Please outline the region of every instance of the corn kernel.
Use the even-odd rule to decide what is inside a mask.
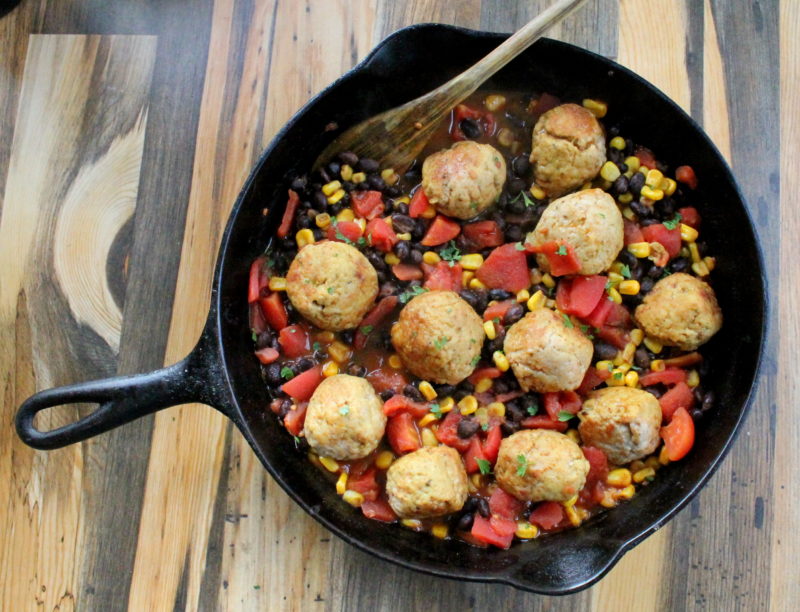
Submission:
[[[618,498],[628,500],[634,496],[635,492],[635,485],[631,484],[621,490],[617,495]]]
[[[710,256],[707,256],[703,258],[703,262],[706,266],[706,267],[710,274],[710,272],[714,269],[716,264],[716,260],[715,258]]]
[[[650,256],[651,250],[650,244],[646,242],[639,242],[637,243],[632,243],[627,246],[627,250],[633,255],[638,258],[646,258]]]
[[[618,304],[622,304],[622,299],[621,295],[617,289],[613,287],[610,287],[607,292],[609,297],[614,303]]]
[[[476,489],[480,489],[484,484],[484,479],[480,473],[473,473],[470,478],[470,482]]]
[[[351,181],[353,174],[353,168],[347,164],[341,165],[340,174],[341,178],[346,181]]]
[[[347,491],[346,486],[348,478],[348,473],[342,472],[339,477],[336,483],[336,488],[337,494],[342,495]]]
[[[659,463],[664,466],[670,463],[668,452],[666,446],[663,446],[659,453],[658,459]]]
[[[365,232],[367,223],[366,219],[362,218],[358,218],[353,221],[359,226],[362,234]]]
[[[432,251],[428,251],[423,254],[423,262],[430,265],[435,265],[441,261],[440,256],[436,252]]]
[[[634,172],[638,171],[641,165],[639,158],[635,156],[630,156],[624,159],[624,163],[628,166],[629,170]]]
[[[679,253],[680,256],[685,258],[689,258],[691,255],[688,246],[682,246]]]
[[[449,396],[442,399],[438,402],[441,413],[446,413],[451,411],[455,404],[454,399]]]
[[[657,189],[660,185],[663,178],[664,178],[663,173],[656,169],[649,169],[645,176],[645,181],[646,185],[652,188]]]
[[[403,232],[405,233],[398,233],[397,236],[398,239],[404,241],[410,241],[412,238],[411,234],[407,232]]]
[[[632,343],[637,346],[641,344],[644,338],[644,331],[638,328],[634,328],[630,333],[630,338]]]
[[[325,196],[330,196],[339,190],[342,186],[341,181],[335,180],[326,184],[322,187],[322,191]]]
[[[339,470],[339,465],[337,461],[331,458],[320,456],[319,461],[327,471],[334,473]]]
[[[315,216],[315,223],[318,227],[322,229],[326,229],[330,225],[331,221],[331,216],[327,213],[320,213]]]
[[[624,380],[627,387],[636,388],[638,384],[639,376],[637,372],[632,370],[625,374]]]
[[[600,176],[605,180],[613,183],[621,174],[621,173],[618,167],[614,162],[609,160],[604,163],[600,170]]]
[[[364,498],[362,494],[358,492],[351,490],[346,490],[343,495],[343,500],[347,503],[354,507],[359,507],[364,503]]]
[[[428,401],[431,401],[437,397],[437,393],[429,381],[423,381],[419,383],[419,390]]]
[[[700,381],[699,373],[695,370],[690,370],[687,376],[686,384],[693,389],[699,385]]]
[[[657,471],[661,466],[660,462],[656,456],[649,456],[645,461],[645,466]]]
[[[500,402],[491,402],[487,407],[487,412],[488,416],[500,417],[504,417],[506,412],[506,407],[504,403]]]
[[[421,521],[417,519],[401,519],[401,523],[404,527],[416,530],[420,529],[422,525]]]
[[[431,534],[438,539],[445,539],[448,535],[448,529],[447,525],[443,524],[435,524],[431,529]]]
[[[573,428],[572,428],[567,431],[565,435],[569,438],[575,443],[579,445],[581,441],[580,436],[577,430]]]
[[[651,337],[646,336],[643,341],[645,347],[653,353],[656,354],[660,353],[663,349],[663,344],[657,340]]]
[[[478,403],[476,398],[472,395],[467,395],[458,402],[459,411],[460,411],[462,415],[468,415],[474,413],[478,407]]]
[[[437,214],[437,210],[432,206],[428,205],[420,214],[421,217],[427,219],[433,219]]]
[[[642,483],[647,479],[651,478],[655,476],[655,472],[652,467],[647,467],[638,471],[633,474],[633,478],[634,482],[638,483]]]
[[[556,303],[554,299],[550,299],[548,298],[545,303],[545,306],[550,309],[555,309],[556,305]]]
[[[646,467],[643,461],[639,460],[634,460],[629,464],[628,468],[633,474],[637,471]]]
[[[268,286],[271,291],[285,291],[287,285],[285,277],[271,277]]]
[[[467,288],[469,285],[470,281],[474,278],[475,274],[474,272],[466,270],[462,271],[462,287]]]
[[[505,96],[498,94],[491,94],[484,99],[484,105],[488,111],[495,112],[501,109],[505,106],[506,102]]]
[[[697,230],[690,226],[682,223],[680,225],[680,232],[682,240],[686,242],[693,242],[697,240],[699,234]]]
[[[542,284],[543,284],[548,288],[554,288],[556,283],[552,276],[548,273],[546,273],[542,275]]]
[[[519,303],[523,303],[527,302],[530,297],[530,292],[526,289],[524,289],[517,292],[515,298],[516,296],[516,301]]]
[[[396,254],[392,253],[388,253],[384,256],[384,260],[386,264],[391,265],[395,265],[400,263],[401,261],[399,257]]]
[[[330,357],[336,362],[340,364],[347,362],[351,354],[351,350],[349,346],[339,341],[335,341],[328,346],[327,351]]]
[[[606,103],[598,100],[590,99],[583,99],[582,104],[583,106],[598,118],[603,118],[606,114],[608,109]]]
[[[527,308],[532,311],[541,308],[544,304],[546,300],[546,296],[544,294],[541,290],[537,290],[530,298],[527,302]]]
[[[629,192],[625,192],[627,193],[622,194],[617,198],[620,203],[625,204],[629,204],[633,199],[633,195]]]
[[[483,393],[487,391],[492,388],[493,382],[492,378],[482,378],[477,381],[474,388],[475,392],[479,393]]]
[[[654,189],[646,185],[640,191],[642,196],[651,200],[656,201],[663,199],[664,195],[663,191],[659,189]]]
[[[387,360],[390,367],[394,369],[398,369],[402,368],[402,360],[397,354],[393,354]]]
[[[605,508],[614,508],[617,504],[615,499],[610,490],[605,490],[602,498],[599,504]]]
[[[367,180],[366,179],[366,174],[363,172],[357,172],[359,173],[354,173],[351,177],[351,181],[357,184],[362,183]]]
[[[428,427],[422,427],[421,432],[421,437],[423,445],[427,447],[434,447],[439,445],[439,442],[433,430]],[[430,416],[436,418],[433,414],[425,416]]]
[[[538,200],[544,200],[547,196],[545,191],[539,186],[534,184],[531,188],[530,192],[533,197]]]
[[[624,218],[630,221],[635,221],[636,219],[636,215],[630,207],[626,207],[622,210],[622,214]]]
[[[339,372],[339,367],[336,362],[331,360],[325,363],[322,370],[323,377],[331,377],[337,375]]]
[[[613,363],[609,360],[603,360],[596,362],[595,367],[598,370],[611,371],[613,368]]]
[[[519,521],[517,524],[517,528],[515,532],[516,537],[523,539],[532,539],[538,536],[538,527],[526,521]]]
[[[692,264],[692,269],[698,277],[703,277],[708,276],[710,272],[704,262],[700,261]]]
[[[338,203],[343,198],[346,193],[344,189],[339,189],[331,195],[327,197],[327,202],[332,205]]]
[[[611,371],[611,375],[606,381],[606,385],[610,387],[623,386],[625,385],[625,379],[624,381],[625,372],[624,370],[617,368]]]
[[[496,329],[493,321],[490,320],[483,323],[483,328],[487,338],[490,340],[494,340],[496,337]]]
[[[640,285],[639,281],[635,280],[626,280],[621,282],[617,288],[620,294],[627,295],[637,295],[640,290]]]
[[[478,270],[482,266],[484,262],[484,257],[480,254],[469,254],[461,257],[459,262],[463,269],[473,271]]]
[[[302,229],[297,232],[295,237],[298,248],[301,248],[310,244],[314,244],[315,240],[314,235],[312,229]]]
[[[355,218],[354,211],[350,208],[344,208],[336,217],[337,221],[353,221]]]
[[[472,289],[477,290],[483,290],[487,289],[486,285],[483,283],[477,278],[472,278],[469,283],[469,287]]]
[[[581,520],[574,506],[568,506],[564,508],[564,512],[570,522],[574,527],[578,527],[581,523]]]
[[[664,182],[662,182],[663,187],[662,188],[666,195],[670,196],[674,194],[676,190],[677,185],[676,181],[670,178],[666,178]]]
[[[385,450],[378,454],[375,460],[375,465],[380,469],[387,470],[394,461],[394,456],[391,451]]]
[[[387,168],[381,171],[381,178],[390,186],[395,184],[399,179],[399,177],[393,168]]]
[[[507,358],[503,352],[498,350],[493,353],[493,360],[496,366],[500,371],[505,372],[509,370],[510,364]]]
[[[606,484],[620,488],[630,485],[632,477],[630,470],[623,468],[617,468],[609,472],[606,478]]]
[[[324,343],[328,343],[332,342],[335,338],[334,332],[328,331],[324,331],[318,333],[316,337],[318,341]]]
[[[651,371],[656,372],[660,372],[665,370],[666,366],[664,359],[656,359],[651,361],[650,367]]]
[[[610,147],[619,150],[624,150],[626,145],[624,138],[620,136],[615,136],[617,137],[612,138],[609,144]]]

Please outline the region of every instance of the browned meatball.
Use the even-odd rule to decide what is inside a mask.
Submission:
[[[566,501],[578,494],[583,487],[589,470],[589,464],[579,446],[564,434],[550,430],[534,429],[520,431],[504,439],[501,444],[495,468],[497,481],[503,489],[523,501]]]
[[[468,495],[467,475],[459,453],[455,449],[445,446],[421,448],[398,459],[390,466],[387,473],[386,490],[391,507],[401,518],[424,518],[440,516],[461,510]]]
[[[455,144],[449,149],[439,151],[425,158],[422,169],[422,188],[430,203],[441,213],[462,219],[472,218],[495,203],[500,196],[506,177],[506,165],[502,155],[490,145],[477,143],[472,141],[462,141]]]
[[[708,284],[691,275],[683,273],[674,273],[658,281],[635,311],[635,318],[645,332],[665,345],[678,347],[686,351],[694,350],[709,340],[722,327],[722,313],[713,290]]]
[[[468,303],[452,291],[429,291],[414,297],[401,311],[398,321],[391,329],[391,340],[406,368],[418,377],[438,383],[457,384],[471,374],[479,358],[485,335],[481,319]]]
[[[529,313],[508,330],[504,343],[504,350],[514,373],[522,389],[526,391],[551,392],[576,389],[580,384],[591,362],[593,351],[592,342],[577,329],[567,326],[564,319],[548,308],[540,308]]]
[[[659,431],[662,420],[662,414],[659,402],[652,394],[642,390],[622,386],[599,389],[590,393],[578,415],[580,420],[579,431],[583,444],[601,449],[612,464],[621,465],[643,458],[653,452],[659,444]]]
[[[303,247],[292,262],[287,275],[287,295],[298,312],[315,325],[326,330],[337,331],[356,327],[372,305],[378,292],[377,273],[364,255],[352,246],[341,242],[324,241]]]
[[[556,197],[575,189],[596,176],[605,161],[605,139],[603,130],[593,114],[581,106],[569,103],[558,106],[544,113],[537,122],[533,130],[530,161],[533,165],[535,181],[550,197]]]
[[[537,246],[554,241],[563,240],[573,247],[581,265],[579,273],[583,275],[598,274],[608,269],[624,246],[624,229],[622,216],[613,198],[607,193],[599,189],[591,189],[577,192],[555,200],[544,211],[534,231],[528,235],[527,241]],[[550,266],[547,257],[539,254],[536,261],[544,271],[550,271]]]

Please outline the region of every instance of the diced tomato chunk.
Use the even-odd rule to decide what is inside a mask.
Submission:
[[[476,272],[476,277],[489,288],[506,290],[515,293],[530,287],[530,275],[524,250],[519,250],[516,243],[508,243],[494,249]]]
[[[399,519],[385,498],[379,498],[373,501],[365,500],[360,507],[365,517],[383,522],[391,523]]]
[[[370,220],[374,219],[383,213],[384,209],[383,194],[379,191],[370,190],[368,191],[355,191],[350,193],[351,206],[356,216]]]
[[[625,330],[619,327],[604,325],[597,332],[597,337],[621,350],[625,348],[629,341],[629,333]]]
[[[318,385],[321,383],[323,378],[320,365],[314,367],[299,374],[282,385],[282,391],[297,401],[304,401],[309,399]]]
[[[646,167],[652,169],[656,168],[656,160],[654,155],[652,151],[642,146],[637,146],[633,154],[639,159],[641,165]]]
[[[680,229],[678,225],[673,230],[668,229],[662,224],[652,224],[641,229],[646,242],[658,242],[665,248],[670,258],[677,256],[680,253],[681,241]]]
[[[483,320],[486,321],[497,319],[502,323],[508,310],[517,303],[513,298],[508,300],[498,301],[487,307],[483,314]]]
[[[632,321],[630,313],[626,306],[612,302],[610,307],[610,311],[604,323],[609,326],[616,327],[622,327],[626,328],[630,326]]]
[[[681,216],[681,222],[695,229],[699,229],[701,222],[701,218],[699,213],[695,207],[683,207],[678,210],[678,212]]]
[[[481,250],[502,245],[504,241],[504,236],[503,232],[495,221],[487,220],[465,224],[462,230],[464,235],[475,250]]]
[[[278,341],[282,348],[285,356],[291,358],[299,357],[308,354],[311,350],[308,334],[304,328],[298,325],[292,325],[283,328],[279,334]]]
[[[362,231],[360,225],[353,221],[339,221],[335,223],[331,223],[326,232],[326,236],[328,240],[350,243],[356,243],[362,236]]]
[[[478,514],[476,514],[474,518],[471,535],[479,541],[504,549],[509,548],[514,536],[514,532],[501,534],[498,534],[489,521]]]
[[[684,382],[678,382],[675,386],[662,395],[659,399],[663,418],[668,421],[672,419],[675,413],[679,408],[683,408],[687,410],[691,409],[694,403],[694,395],[692,389]]]
[[[372,331],[388,316],[397,305],[399,301],[398,296],[386,296],[379,301],[367,314],[362,320],[359,325],[354,336],[353,345],[356,350],[363,349],[366,344],[367,338]]]
[[[376,480],[376,467],[371,467],[357,477],[349,477],[347,483],[347,488],[362,494],[365,500],[374,501],[378,498],[380,491],[380,487]]]
[[[280,294],[281,293],[275,292],[264,298],[260,298],[259,301],[264,317],[271,328],[278,332],[288,325],[288,315]]]
[[[551,419],[548,415],[533,415],[535,416],[530,416],[521,421],[521,427],[529,429],[550,429],[562,432],[566,431],[568,427],[567,423]]]
[[[408,412],[402,412],[388,419],[386,427],[386,433],[389,443],[396,454],[403,454],[417,450],[421,448],[421,444],[418,431],[413,418]]]
[[[589,315],[583,318],[587,324],[595,328],[601,328],[605,323],[613,308],[613,302],[609,299],[602,298],[598,303],[594,310]]]
[[[385,253],[389,253],[399,241],[399,239],[394,231],[383,218],[375,218],[368,222],[365,231],[368,242],[377,249]]]
[[[424,211],[427,210],[430,205],[421,185],[414,193],[409,203],[409,216],[413,218],[417,218],[421,216]]]
[[[675,411],[669,424],[661,428],[660,433],[665,445],[667,451],[667,455],[670,461],[676,461],[681,459],[686,456],[693,445],[695,436],[695,428],[693,419],[686,408],[680,407]]]
[[[582,451],[590,466],[589,472],[587,475],[587,484],[597,482],[604,482],[608,473],[608,461],[604,452],[597,448],[590,446],[583,446]]]
[[[461,226],[455,221],[443,215],[437,215],[429,227],[426,233],[419,243],[424,246],[437,246],[445,243],[457,237],[461,230]]]
[[[371,371],[366,376],[367,379],[378,393],[389,390],[399,394],[408,383],[406,377],[399,371],[382,367]]]
[[[288,235],[292,225],[297,208],[300,202],[298,194],[294,191],[290,189],[288,192],[289,197],[287,202],[282,220],[276,233],[279,238],[284,238]]]
[[[574,415],[578,413],[583,405],[580,396],[574,391],[561,391],[559,394],[559,398],[560,410]]]
[[[468,378],[468,381],[474,385],[479,381],[484,378],[494,379],[499,377],[502,375],[502,371],[497,368],[492,366],[493,367],[487,367],[479,368],[472,373]]]
[[[627,219],[623,219],[624,227],[623,225],[624,233],[624,243],[626,246],[633,243],[639,243],[644,241],[644,238],[641,229],[639,225]]]
[[[458,436],[457,431],[458,423],[461,421],[462,417],[458,410],[451,410],[447,415],[440,425],[436,432],[436,436],[439,441],[444,444],[452,447],[463,453],[470,447],[470,439],[464,439]]]
[[[607,277],[598,275],[592,276],[579,276],[572,279],[562,279],[559,283],[556,298],[559,309],[563,312],[583,318],[591,314],[600,301],[604,294]]]
[[[254,352],[256,356],[262,364],[268,364],[272,363],[278,359],[280,355],[278,351],[271,347],[265,347]]]
[[[436,265],[422,264],[423,273],[426,279],[423,285],[426,288],[433,291],[437,290],[452,291],[458,292],[461,287],[462,268],[460,264],[456,264],[452,266],[448,262],[440,261]]]
[[[553,501],[547,501],[539,503],[530,514],[529,521],[536,524],[543,529],[552,529],[558,525],[564,518],[563,508],[561,504]]]
[[[598,386],[605,380],[606,380],[608,376],[604,378],[594,366],[588,368],[580,385],[577,390],[579,394],[584,395]],[[608,371],[603,370],[607,375]]]
[[[269,278],[262,271],[266,258],[262,256],[253,261],[250,268],[248,287],[248,303],[256,302],[260,297],[262,288],[267,286]]]
[[[257,301],[249,305],[249,321],[250,329],[257,335],[265,331],[269,327],[264,316],[262,308],[259,302]]]
[[[477,436],[473,436],[470,441],[470,444],[467,450],[464,454],[464,462],[467,473],[471,474],[479,471],[479,467],[478,460],[485,461],[487,460],[483,453],[480,442]]]
[[[687,165],[676,167],[675,176],[677,181],[687,185],[692,190],[696,189],[698,181],[694,171],[692,167]]]
[[[396,394],[384,403],[383,408],[383,412],[387,417],[391,417],[403,412],[407,412],[416,418],[421,418],[430,412],[427,404],[415,402],[406,396],[401,394]]]
[[[296,408],[288,411],[284,417],[283,423],[289,433],[294,436],[299,436],[303,428],[308,402],[301,402],[296,405]]]
[[[559,392],[549,392],[543,394],[544,406],[546,412],[550,419],[557,422],[560,409]]]
[[[639,377],[639,381],[642,386],[648,386],[656,384],[674,384],[680,382],[685,382],[687,378],[687,374],[685,370],[678,368],[666,368],[665,370],[658,372],[649,372]]]
[[[536,246],[530,243],[526,243],[525,247],[528,252],[545,254],[550,267],[550,274],[555,277],[580,273],[581,263],[572,245],[563,240],[549,242]]]
[[[485,458],[493,465],[496,461],[499,453],[499,449],[502,439],[502,433],[499,425],[496,425],[490,428],[482,445],[482,451]]]
[[[419,280],[423,278],[423,271],[418,265],[400,263],[398,264],[392,265],[392,272],[399,280],[404,281]]]
[[[490,497],[489,501],[490,513],[501,517],[505,519],[510,519],[515,520],[523,507],[523,503],[513,496],[508,493],[500,487],[496,487]]]

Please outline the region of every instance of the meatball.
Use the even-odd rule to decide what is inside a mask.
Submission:
[[[566,501],[578,494],[584,486],[589,469],[589,464],[579,446],[564,434],[550,430],[535,429],[519,431],[504,439],[501,443],[495,468],[496,480],[502,488],[519,499],[525,501]]]
[[[709,340],[722,327],[722,313],[713,290],[708,284],[691,275],[684,273],[674,273],[658,281],[637,308],[634,314],[635,319],[647,334],[665,345],[678,347],[686,351],[694,350]]]
[[[383,437],[387,419],[383,411],[383,403],[369,382],[364,378],[343,374],[327,378],[317,387],[309,401],[304,426],[305,437],[310,447],[321,456],[342,460],[360,459],[373,451]]]
[[[659,444],[659,431],[662,419],[662,414],[659,402],[652,394],[642,390],[622,386],[605,388],[590,392],[578,415],[580,420],[579,431],[583,444],[601,449],[612,464],[622,465],[644,457],[653,452]]]
[[[524,391],[552,392],[564,390],[574,390],[580,385],[592,359],[594,349],[591,341],[578,330],[565,324],[565,320],[549,308],[540,308],[529,313],[522,319],[510,327],[504,340],[504,352],[521,387]]]
[[[607,193],[599,189],[590,189],[571,194],[553,201],[544,211],[534,231],[528,235],[527,241],[537,246],[554,241],[562,240],[573,247],[581,265],[579,273],[583,275],[591,275],[600,273],[608,269],[624,246],[623,218],[613,198]],[[539,254],[536,261],[545,272],[550,270],[549,262],[546,256]]]
[[[339,331],[357,326],[372,305],[378,292],[377,273],[365,256],[354,247],[342,242],[324,241],[303,247],[292,262],[287,275],[287,295],[297,311],[316,326],[326,330]]]
[[[402,309],[397,323],[391,328],[391,341],[407,369],[420,378],[443,384],[457,384],[469,376],[478,362],[484,338],[482,320],[468,303],[452,291],[429,291],[415,297]]]
[[[459,453],[455,449],[445,446],[423,447],[396,460],[387,471],[386,487],[389,503],[396,514],[402,518],[422,518],[442,516],[460,510],[463,506],[468,495],[468,486],[467,475]]]
[[[427,157],[422,165],[422,188],[430,203],[441,213],[462,219],[472,218],[492,205],[500,196],[506,177],[506,166],[503,156],[490,145],[477,143],[472,141],[462,141],[455,144],[449,149],[439,151]]]
[[[602,128],[593,114],[581,106],[571,103],[558,106],[544,113],[537,122],[533,130],[530,161],[533,166],[535,182],[551,197],[557,197],[574,189],[595,177],[606,160],[605,138]]]

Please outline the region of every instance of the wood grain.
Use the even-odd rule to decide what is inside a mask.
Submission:
[[[0,421],[0,604],[1,610],[184,610],[488,610],[787,610],[795,608],[800,591],[796,560],[800,529],[793,502],[799,493],[800,430],[791,409],[798,402],[797,365],[800,294],[794,243],[800,223],[792,195],[797,192],[800,8],[792,1],[592,0],[552,34],[618,60],[661,88],[699,120],[731,163],[748,200],[766,249],[773,319],[764,373],[744,430],[716,475],[686,510],[626,556],[600,584],[580,594],[559,598],[538,597],[505,587],[435,579],[377,561],[336,539],[300,510],[267,475],[237,431],[214,412],[202,406],[183,406],[59,452],[37,453],[19,443],[10,424],[17,404],[37,388],[123,372],[143,371],[178,360],[191,348],[203,324],[216,250],[230,207],[255,158],[277,130],[307,99],[363,57],[382,37],[407,24],[434,21],[499,31],[513,31],[550,3],[546,0],[299,0],[140,0],[26,0],[0,23],[0,322],[2,401]],[[60,423],[83,409],[75,407],[49,413],[43,422]]]

